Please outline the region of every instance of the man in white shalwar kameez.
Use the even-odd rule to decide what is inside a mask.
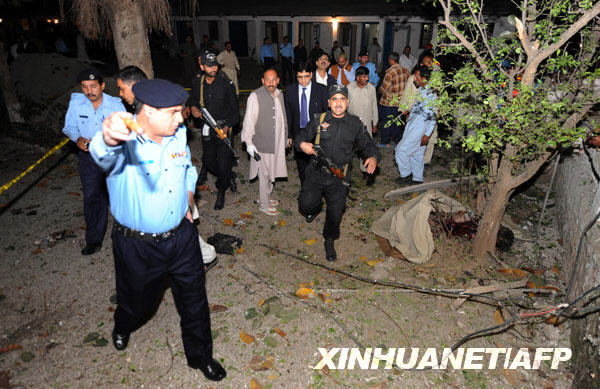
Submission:
[[[289,137],[283,95],[277,88],[279,78],[275,69],[269,69],[264,72],[262,79],[263,87],[252,92],[248,99],[241,137],[242,142],[246,143],[247,151],[250,156],[250,165],[249,180],[258,176],[259,184],[259,210],[268,215],[275,216],[280,213],[276,208],[279,204],[277,200],[271,199],[275,179],[281,177],[287,177],[287,171],[285,155],[285,148],[291,146],[291,138]],[[261,159],[257,162],[253,157],[257,152]]]
[[[218,54],[217,60],[222,67],[222,71],[233,81],[236,91],[236,95],[239,95],[238,76],[240,70],[240,66],[235,51],[232,50],[232,46],[231,42],[225,42],[225,50]]]

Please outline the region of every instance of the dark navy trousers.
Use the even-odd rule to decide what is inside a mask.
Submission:
[[[212,339],[210,327],[210,316],[205,287],[205,274],[196,226],[184,219],[180,228],[176,230],[170,238],[158,241],[149,241],[121,235],[113,228],[112,234],[117,297],[117,308],[114,315],[115,331],[122,334],[133,332],[147,321],[155,311],[164,290],[164,280],[168,276],[176,307],[180,316],[180,324],[185,354],[189,364],[204,364],[212,361]]]
[[[210,137],[202,137],[203,151],[202,162],[209,172],[217,176],[215,184],[218,190],[225,191],[229,187],[231,180],[233,163],[234,159],[233,154],[226,144],[215,136],[211,135]]]
[[[82,185],[84,205],[84,215],[86,226],[86,244],[102,243],[107,229],[108,213],[108,196],[106,184],[106,174],[93,160],[89,153],[78,149],[79,169],[80,177]]]
[[[327,204],[326,211],[326,215],[323,232],[324,238],[338,239],[340,235],[340,226],[346,207],[347,188],[343,184],[340,179],[326,172],[319,166],[312,161],[306,168],[306,176],[300,192],[298,200],[299,210],[303,215],[316,215],[322,210],[322,197],[324,196]]]

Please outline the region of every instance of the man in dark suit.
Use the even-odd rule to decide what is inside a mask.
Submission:
[[[303,130],[311,119],[322,112],[326,112],[328,107],[328,93],[326,87],[318,83],[312,82],[312,74],[311,67],[307,61],[298,63],[296,67],[296,74],[297,82],[286,87],[285,98],[285,105],[288,124],[288,130],[293,140]],[[305,177],[304,171],[310,161],[310,157],[299,150],[295,150],[295,158],[297,162],[299,176],[302,184]]]

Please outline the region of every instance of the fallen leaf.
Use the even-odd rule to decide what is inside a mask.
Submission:
[[[260,307],[265,303],[265,299],[261,299],[257,305],[259,307]]]
[[[501,268],[496,270],[498,271],[497,272],[502,274],[509,275],[513,273],[512,269],[508,268]]]
[[[251,360],[248,366],[250,369],[256,372],[260,371],[264,371],[270,369],[273,367],[272,362],[264,359],[260,356],[258,355],[254,355]]]
[[[307,245],[312,245],[316,243],[317,243],[317,239],[308,239],[303,242]]]
[[[324,294],[320,293],[318,293],[318,297],[323,301],[321,302],[325,302],[326,298],[326,296]]]
[[[304,288],[311,287],[309,286],[314,286],[314,282],[309,282],[311,283],[304,282],[306,283],[301,283],[300,282],[299,287]]]
[[[35,354],[34,354],[30,352],[23,352],[20,357],[22,361],[26,363],[29,362],[35,358]]]
[[[561,290],[557,287],[548,285],[543,285],[545,286],[540,286],[539,289],[545,289],[552,290],[558,292]]]
[[[560,272],[557,266],[555,264],[553,267],[552,265],[552,270],[556,275],[560,275]]]
[[[252,378],[250,382],[250,389],[263,389],[263,387],[257,379],[253,378]]]
[[[511,278],[520,279],[527,277],[527,273],[524,271],[520,269],[513,269],[511,276]]]
[[[273,329],[275,333],[276,333],[283,338],[285,338],[286,337],[286,333],[282,331],[282,330],[277,327],[276,327]]]
[[[231,219],[227,218],[228,219],[225,219],[223,223],[224,223],[224,225],[234,226],[233,225],[233,221]]]
[[[36,255],[41,253],[42,251],[42,249],[38,249],[40,248],[36,249],[35,249],[30,252],[35,255]]]
[[[244,252],[244,248],[242,247],[236,250],[236,254],[242,254]]]
[[[224,312],[228,310],[229,309],[225,306],[216,304],[209,304],[209,309],[210,313],[215,313]]]
[[[501,324],[505,322],[502,312],[503,311],[499,308],[497,308],[494,313],[494,320],[496,324]]]
[[[199,162],[199,160],[197,158],[193,157],[191,159],[193,164],[198,164]]]
[[[296,296],[307,299],[316,297],[315,296],[315,294],[313,290],[309,288],[299,288],[296,293]]]
[[[273,348],[277,347],[278,343],[278,342],[274,337],[270,336],[265,336],[263,340],[264,344],[269,347],[272,348]]]
[[[251,335],[246,333],[242,330],[240,330],[240,337],[241,341],[247,344],[254,342],[255,338],[255,337]]]
[[[283,220],[279,220],[277,224],[278,226],[282,227],[286,226],[286,221],[282,219]]]
[[[197,188],[198,191],[210,191],[210,187],[207,185],[202,185]]]
[[[417,272],[429,274],[431,273],[431,271],[422,267],[418,266],[416,266],[414,270]]]
[[[521,267],[520,269],[536,275],[541,275],[545,273],[546,269],[544,268],[536,269],[529,267]]]
[[[68,195],[75,196],[81,196],[81,194],[77,192],[67,192]]]
[[[366,261],[367,264],[372,267],[376,265],[377,263],[384,262],[384,259],[374,259],[376,260],[372,260]]]
[[[548,324],[556,326],[558,323],[558,318],[556,316],[552,315],[547,319],[545,321],[546,324]]]
[[[250,211],[248,211],[248,212],[240,214],[240,217],[246,219],[253,219],[254,217]]]
[[[0,348],[0,354],[7,352],[13,351],[15,350],[22,349],[22,346],[19,344],[10,344],[10,345]]]
[[[267,378],[271,380],[274,380],[278,378],[278,376],[276,374],[272,374],[267,377]]]

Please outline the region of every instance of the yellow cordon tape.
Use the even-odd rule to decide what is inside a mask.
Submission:
[[[0,194],[1,194],[24,177],[28,173],[54,153],[64,146],[64,145],[70,141],[70,138],[65,138],[58,144],[48,151],[44,156],[37,160],[34,164],[29,167],[23,172],[13,179],[5,184],[0,188]]]

